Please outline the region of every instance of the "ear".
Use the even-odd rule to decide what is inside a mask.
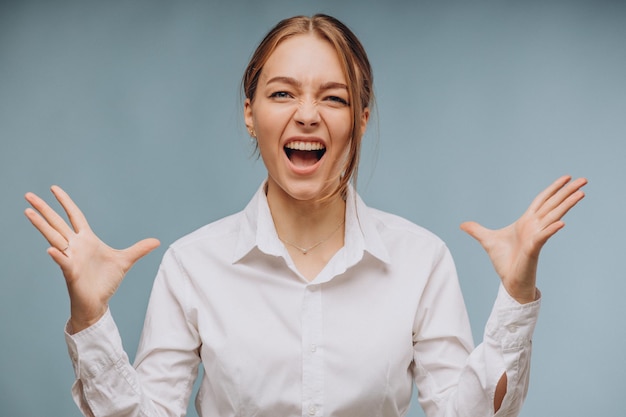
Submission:
[[[254,122],[251,99],[247,98],[246,99],[244,103],[244,119],[246,127],[249,133],[250,132],[254,132]]]
[[[365,107],[367,108],[364,108],[361,116],[361,130],[362,134],[365,134],[368,122],[370,115],[370,111],[369,107]]]

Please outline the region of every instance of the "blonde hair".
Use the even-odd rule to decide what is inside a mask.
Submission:
[[[338,188],[325,198],[329,198],[339,193],[345,195],[348,184],[352,181],[356,181],[360,155],[362,133],[361,123],[364,113],[371,105],[373,101],[373,74],[367,55],[361,43],[352,31],[344,24],[336,18],[322,14],[317,14],[311,17],[305,16],[296,16],[282,20],[268,32],[253,54],[245,71],[242,81],[242,89],[245,97],[252,102],[255,97],[258,80],[264,65],[279,44],[286,39],[300,34],[314,34],[327,41],[333,46],[337,53],[348,83],[349,100],[352,113],[352,126],[348,157],[343,168]]]

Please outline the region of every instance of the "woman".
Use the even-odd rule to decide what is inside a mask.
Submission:
[[[531,338],[539,307],[535,273],[541,246],[564,225],[560,219],[582,198],[585,179],[560,178],[538,196],[524,215],[509,227],[493,231],[471,222],[461,226],[484,246],[503,282],[481,344],[474,349],[469,324],[452,259],[445,245],[429,232],[398,217],[366,207],[351,185],[357,169],[361,137],[366,129],[372,97],[372,74],[364,49],[349,29],[332,17],[321,15],[286,19],[270,31],[255,52],[244,75],[244,119],[251,136],[255,139],[269,176],[243,211],[204,227],[174,243],[165,254],[155,281],[134,368],[129,363],[107,304],[132,264],[159,245],[156,239],[142,240],[126,250],[113,250],[98,239],[76,205],[58,186],[51,189],[69,217],[69,225],[40,198],[28,192],[26,216],[51,244],[48,252],[64,273],[71,301],[71,315],[66,328],[66,337],[77,379],[71,391],[85,416],[184,416],[200,360],[206,371],[195,403],[201,416],[402,416],[408,411],[413,381],[418,386],[419,400],[428,416],[467,416],[516,415],[527,391]]]

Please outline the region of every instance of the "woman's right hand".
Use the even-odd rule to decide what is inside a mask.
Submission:
[[[34,209],[29,208],[25,210],[25,215],[51,245],[47,252],[60,267],[65,278],[70,298],[71,310],[70,324],[72,333],[78,332],[97,322],[107,311],[109,300],[118,288],[125,275],[135,262],[159,246],[159,241],[153,238],[142,240],[123,250],[113,249],[100,240],[92,231],[85,217],[78,207],[60,187],[54,186],[50,189],[67,214],[70,224],[66,221],[38,196],[29,192],[24,196]]]

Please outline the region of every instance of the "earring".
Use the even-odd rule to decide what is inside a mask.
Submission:
[[[249,128],[248,130],[250,135],[252,138],[256,138],[256,133],[254,129],[253,128]]]

